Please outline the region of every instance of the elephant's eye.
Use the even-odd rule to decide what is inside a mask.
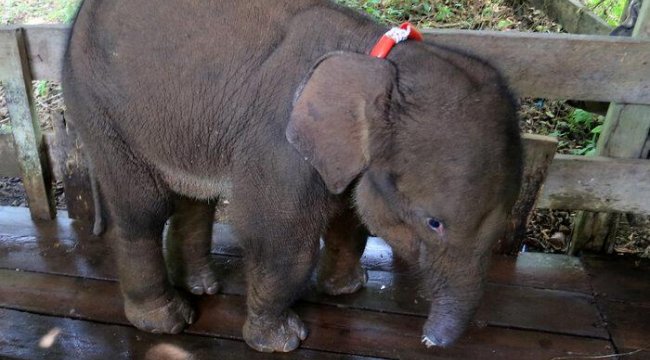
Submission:
[[[427,219],[427,223],[430,229],[435,231],[441,235],[443,234],[444,230],[444,226],[442,222],[438,219],[433,217]]]

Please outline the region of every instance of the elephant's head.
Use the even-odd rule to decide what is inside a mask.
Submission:
[[[414,42],[396,47],[387,60],[351,53],[330,53],[317,63],[297,93],[286,137],[319,173],[330,192],[339,194],[357,178],[356,205],[363,221],[372,232],[388,241],[398,254],[417,265],[424,295],[431,299],[430,313],[424,327],[423,341],[426,345],[449,346],[462,334],[477,308],[482,292],[487,263],[493,243],[504,231],[507,217],[518,194],[521,180],[522,153],[514,103],[497,72],[481,61],[427,44]]]

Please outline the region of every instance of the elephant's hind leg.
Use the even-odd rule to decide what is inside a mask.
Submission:
[[[142,330],[159,333],[177,333],[194,320],[194,312],[188,301],[181,296],[172,286],[168,278],[163,255],[162,242],[162,235],[165,223],[171,212],[170,193],[154,173],[126,148],[107,141],[87,142],[94,162],[94,170],[102,190],[102,200],[105,200],[110,214],[107,233],[115,254],[121,289],[124,297],[125,315],[131,323]]]
[[[172,216],[166,238],[167,256],[167,264],[172,282],[177,286],[185,289],[196,295],[217,293],[218,287],[217,278],[210,257],[212,230],[217,200],[201,201],[179,196],[174,200],[174,212]]]

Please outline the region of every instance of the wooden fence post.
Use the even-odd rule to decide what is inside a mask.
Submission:
[[[608,110],[602,132],[598,142],[597,151],[598,155],[616,158],[640,158],[648,155],[643,153],[650,138],[650,106],[630,104],[612,103]],[[578,213],[574,225],[570,253],[576,253],[585,246],[592,250],[604,250],[612,253],[618,222],[618,214],[602,214],[584,211]],[[638,38],[650,38],[650,0],[645,0],[642,5],[632,36]]]
[[[526,234],[526,230],[536,203],[542,191],[543,185],[550,165],[557,149],[558,142],[556,138],[540,135],[526,134],[523,136],[524,152],[524,166],[522,180],[522,186],[519,197],[512,210],[507,228],[504,237],[500,239],[495,247],[495,253],[508,254],[516,254],[519,250]]]
[[[64,190],[69,218],[91,222],[94,218],[94,213],[95,209],[91,186],[90,174],[84,153],[82,144],[75,130],[66,122],[63,111],[53,115],[53,122],[55,138],[55,143],[51,152],[57,157],[58,171],[63,182]]]
[[[18,156],[22,178],[32,218],[40,220],[52,220],[56,214],[49,167],[43,147],[43,139],[40,129],[40,125],[34,107],[32,96],[32,79],[24,41],[22,29],[18,28],[0,30],[0,58],[6,58],[0,64],[0,80],[3,84],[11,123],[15,149]]]

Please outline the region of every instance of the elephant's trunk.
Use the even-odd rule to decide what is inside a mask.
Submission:
[[[482,281],[472,281],[469,285],[465,280],[461,287],[455,287],[450,284],[437,292],[433,297],[431,301],[431,309],[427,320],[423,328],[423,333],[422,342],[428,347],[435,346],[446,347],[451,345],[457,341],[464,333],[473,317],[478,307],[483,291]]]

